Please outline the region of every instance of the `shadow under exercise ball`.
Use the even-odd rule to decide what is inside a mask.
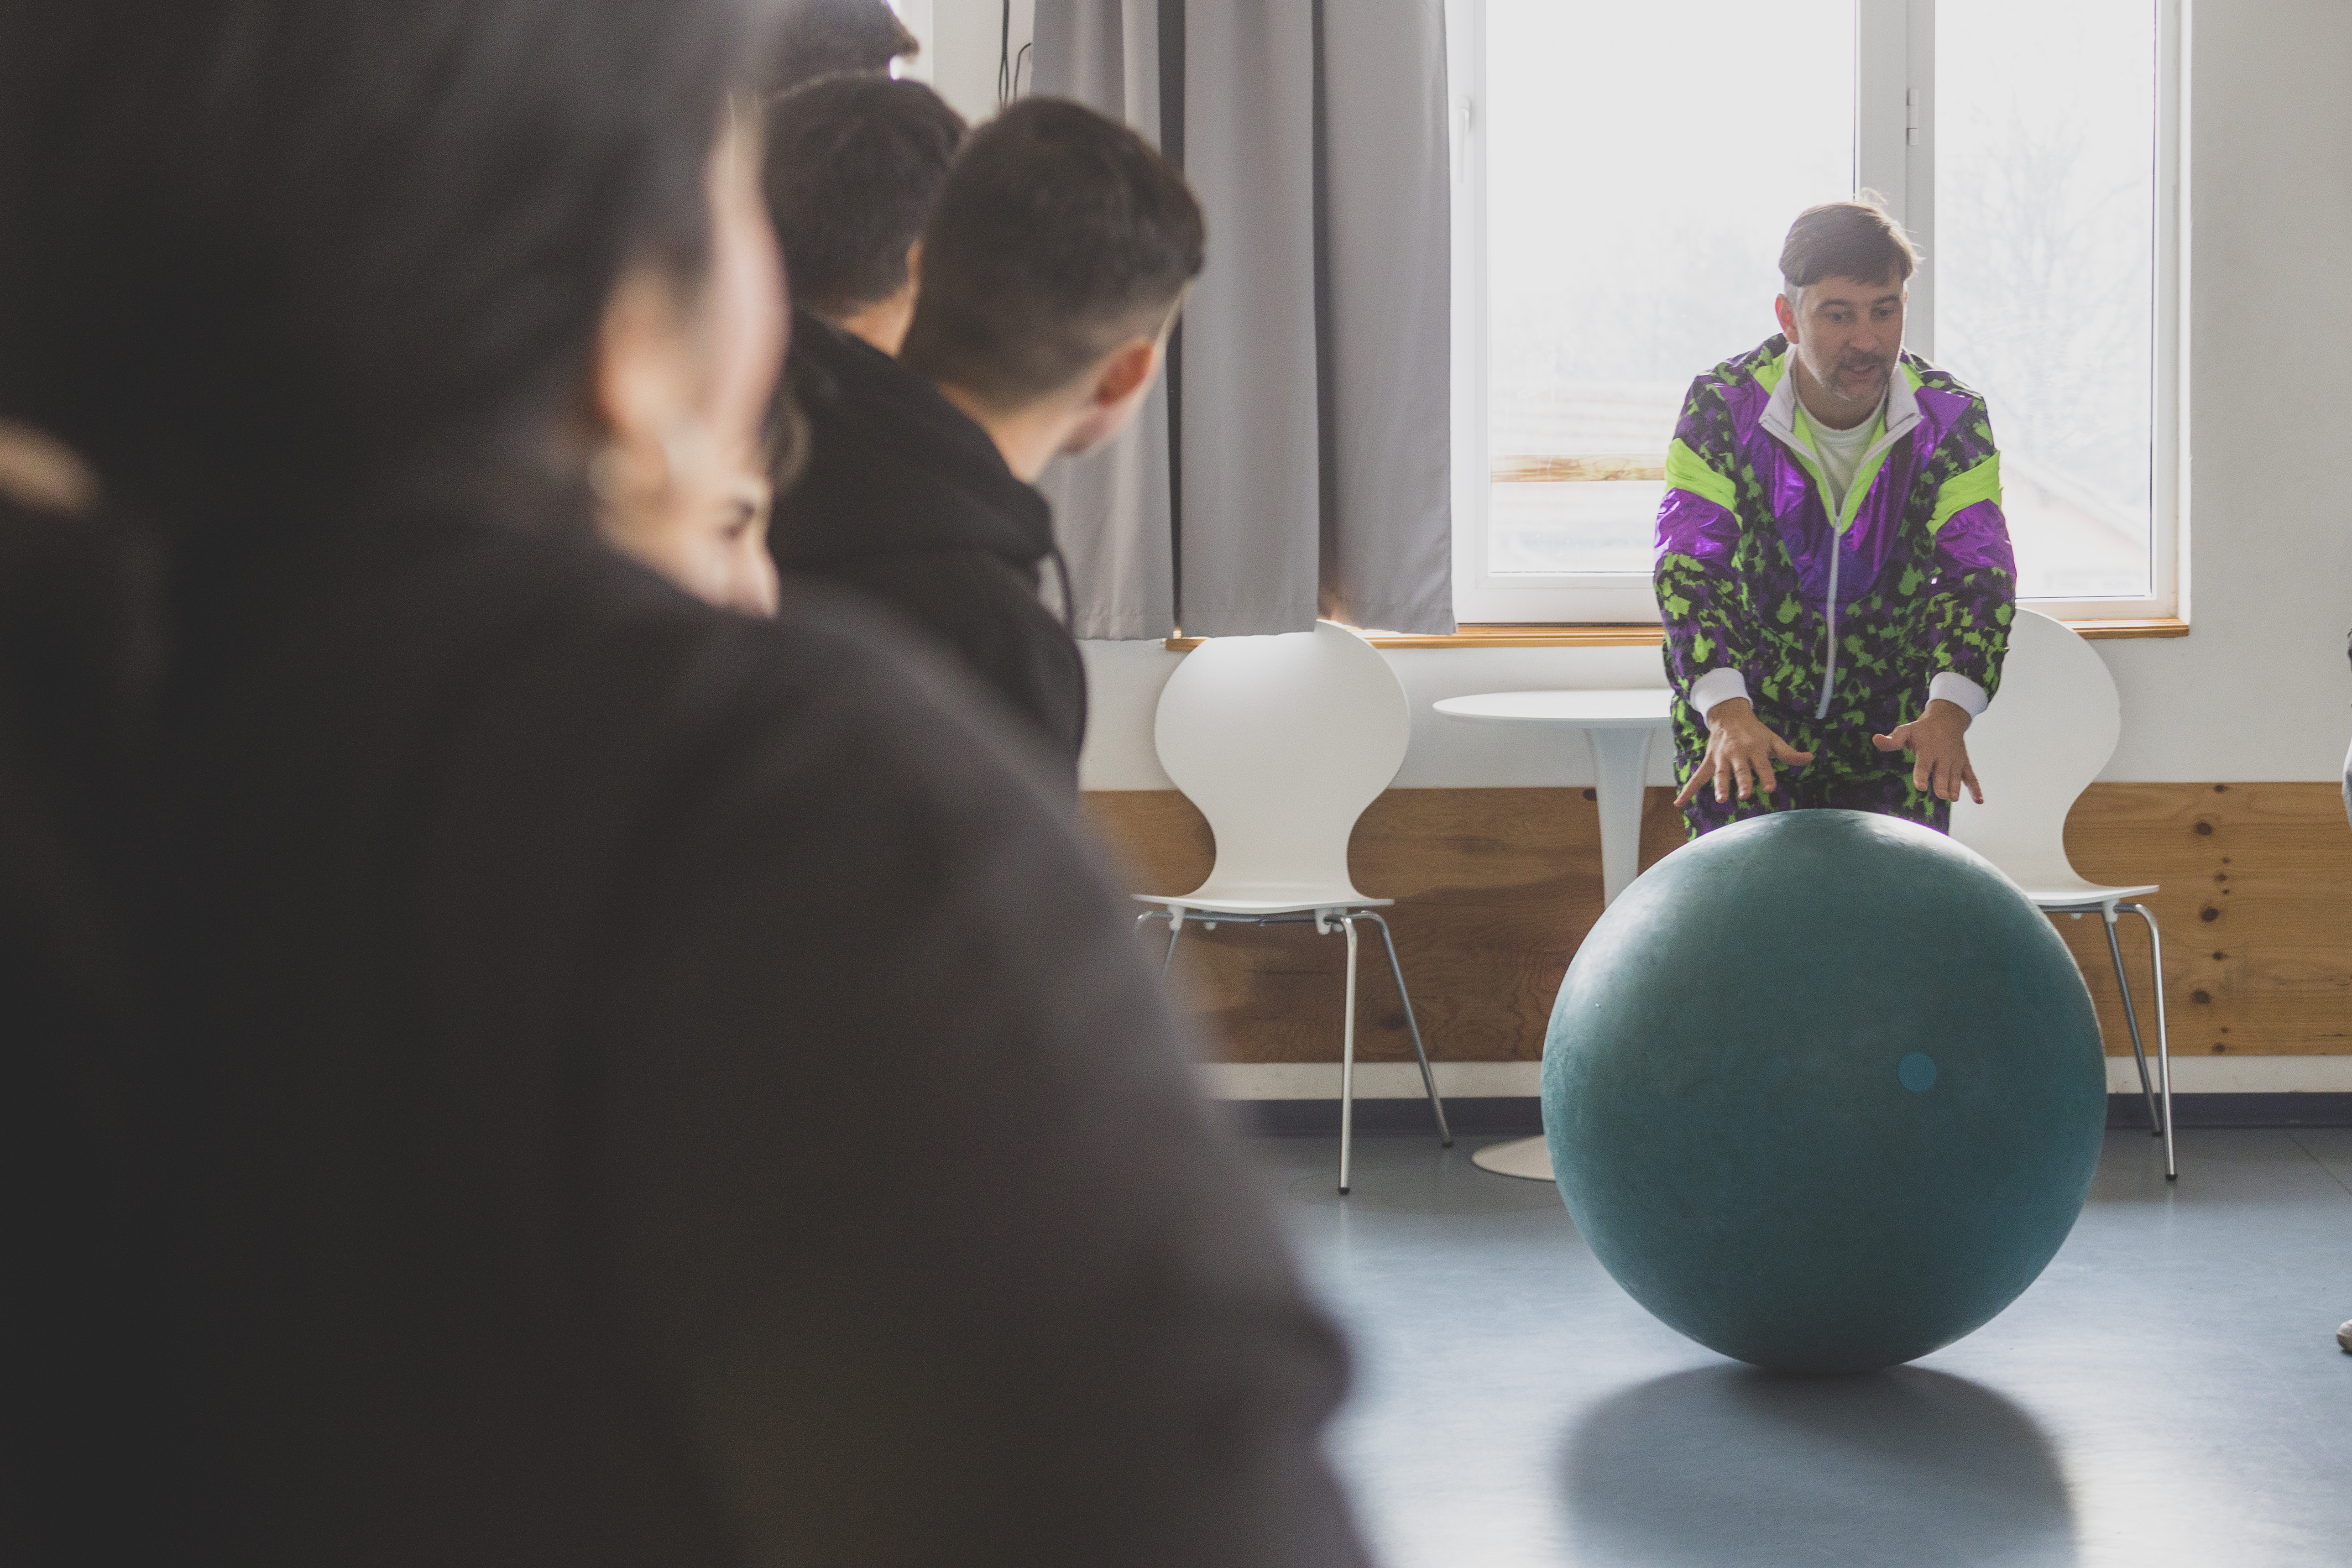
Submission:
[[[1547,1139],[1566,1205],[1595,1255],[1626,1290],[1666,1324],[1726,1355],[1776,1370],[1838,1373],[1905,1363],[1958,1339],[1994,1317],[2032,1282],[2063,1243],[2086,1198],[2105,1122],[2105,1069],[2094,1006],[2072,955],[2047,919],[1986,860],[1942,835],[1884,815],[1804,809],[1723,827],[1679,849],[1633,885],[1592,929],[1567,973],[1549,1029],[1542,1090]]]

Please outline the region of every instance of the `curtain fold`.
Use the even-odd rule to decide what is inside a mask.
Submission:
[[[1100,451],[1052,463],[1039,483],[1053,506],[1056,540],[1070,568],[1072,627],[1081,638],[1128,640],[1162,637],[1176,622],[1169,382],[1164,376],[1154,386],[1131,426]],[[1075,99],[1120,120],[1158,146],[1163,145],[1158,0],[1036,0],[1033,78],[1037,94]]]
[[[1443,0],[1036,0],[1036,89],[1075,98],[1127,120],[1181,159],[1208,213],[1210,262],[1185,313],[1173,419],[1164,401],[1110,452],[1056,465],[1048,484],[1075,579],[1081,636],[1158,637],[1172,618],[1195,636],[1306,630],[1319,615],[1366,626],[1422,633],[1451,631],[1450,173]]]
[[[1321,614],[1352,625],[1415,633],[1453,633],[1451,153],[1444,0],[1323,0],[1320,7],[1324,352]]]
[[[1208,213],[1209,261],[1185,312],[1182,476],[1182,625],[1189,635],[1215,636],[1309,629],[1318,606],[1319,434],[1317,350],[1314,0],[1235,0],[1186,6],[1185,171]]]

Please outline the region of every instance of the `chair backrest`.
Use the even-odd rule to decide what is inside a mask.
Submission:
[[[1164,689],[1156,712],[1155,744],[1163,769],[1208,819],[1215,839],[1215,867],[1201,891],[1271,898],[1289,897],[1286,889],[1349,889],[1347,848],[1357,817],[1392,781],[1405,755],[1411,731],[1411,709],[1403,687],[1384,658],[1362,637],[1331,622],[1318,622],[1311,632],[1212,638],[1187,655]]]
[[[1951,835],[2023,884],[2078,879],[2065,855],[2063,828],[2074,803],[2110,760],[2120,735],[2120,705],[2115,682],[2105,663],[2086,641],[2055,619],[2021,608],[2016,612],[1996,698],[1967,731],[1967,748],[1988,798],[1981,807],[1963,796],[1951,814]]]

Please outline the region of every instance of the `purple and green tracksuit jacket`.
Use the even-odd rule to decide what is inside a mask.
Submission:
[[[1870,739],[1916,717],[1934,696],[1978,711],[1996,690],[2013,613],[2016,569],[2000,504],[1999,459],[1982,398],[1911,353],[1902,354],[1876,426],[1837,516],[1796,390],[1793,353],[1778,335],[1694,381],[1664,464],[1668,489],[1657,519],[1654,582],[1664,626],[1679,780],[1687,781],[1706,750],[1706,707],[1744,694],[1767,725],[1815,762],[1780,773],[1772,795],[1718,805],[1707,786],[1685,808],[1693,836],[1761,811],[1826,805],[1884,812],[1945,828],[1949,806],[1911,785],[1912,757],[1876,751]]]

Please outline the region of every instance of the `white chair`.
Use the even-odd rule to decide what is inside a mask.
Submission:
[[[2090,883],[2074,869],[2063,847],[2063,829],[2071,806],[2110,759],[2120,736],[2120,705],[2112,675],[2087,642],[2056,620],[2022,608],[2016,612],[1997,698],[1968,731],[1967,745],[1988,797],[1981,806],[1964,797],[1954,807],[1950,826],[1953,837],[1990,860],[2046,912],[2102,916],[2153,1130],[2164,1139],[2168,1179],[2177,1176],[2159,933],[2154,914],[2138,900],[2158,890],[2158,884],[2112,887]],[[2146,922],[2150,941],[2160,1089],[2153,1085],[2115,928],[2121,913],[2136,914]]]
[[[1321,622],[1309,633],[1213,638],[1188,654],[1163,690],[1156,713],[1155,743],[1164,770],[1209,821],[1214,837],[1215,863],[1206,881],[1188,895],[1134,895],[1154,907],[1137,920],[1166,919],[1171,926],[1164,977],[1186,921],[1270,924],[1311,923],[1318,933],[1345,932],[1348,963],[1342,1036],[1339,1193],[1349,1191],[1359,920],[1380,928],[1443,1145],[1451,1146],[1451,1136],[1386,921],[1374,910],[1394,900],[1368,897],[1352,886],[1348,863],[1349,840],[1360,813],[1388,786],[1403,761],[1412,725],[1407,693],[1386,662],[1364,639],[1334,623]]]

